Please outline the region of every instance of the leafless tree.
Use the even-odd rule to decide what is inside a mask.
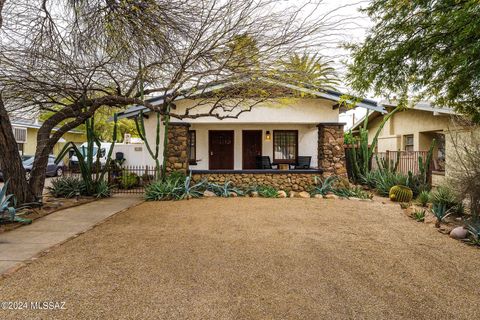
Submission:
[[[337,30],[341,22],[331,18],[335,11],[317,14],[322,8],[322,1],[307,1],[301,5],[285,7],[284,1],[268,0],[134,0],[126,1],[104,0],[20,0],[5,2],[3,27],[0,31],[0,86],[5,104],[5,115],[54,111],[53,115],[40,126],[37,138],[37,146],[30,182],[20,181],[23,173],[19,157],[8,151],[5,145],[0,145],[0,153],[5,154],[5,165],[0,162],[7,177],[16,177],[10,188],[22,202],[36,200],[42,195],[48,155],[63,134],[83,123],[101,106],[123,107],[134,104],[142,105],[165,116],[171,115],[180,119],[208,116],[220,118],[237,117],[268,97],[262,94],[228,104],[226,97],[232,92],[210,94],[209,99],[214,99],[213,107],[205,112],[202,103],[182,114],[176,114],[173,108],[176,99],[198,93],[207,83],[256,79],[274,73],[279,60],[295,52],[302,52],[320,45],[332,27]],[[158,94],[166,97],[162,104],[151,105],[144,96]],[[2,132],[11,131],[11,123],[2,119],[0,126]],[[194,89],[185,92],[186,87]]]

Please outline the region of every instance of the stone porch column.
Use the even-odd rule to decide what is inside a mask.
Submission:
[[[168,145],[166,166],[167,168],[167,172],[178,171],[187,172],[189,163],[188,158],[188,137],[189,137],[188,133],[190,124],[186,123],[170,123],[168,134]]]
[[[318,166],[324,170],[323,176],[337,175],[340,176],[347,176],[345,153],[344,146],[344,133],[343,128],[346,123],[321,123],[317,125],[318,129]]]

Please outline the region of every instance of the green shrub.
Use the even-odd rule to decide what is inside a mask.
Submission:
[[[258,192],[258,193],[260,197],[269,198],[277,198],[278,196],[278,190],[272,186],[266,185],[261,185],[263,186],[258,186],[255,191]]]
[[[416,199],[416,203],[424,207],[426,207],[429,201],[430,196],[430,192],[425,190],[421,192],[420,192]]]
[[[434,205],[445,206],[445,210],[455,213],[459,214],[463,214],[463,206],[461,202],[450,187],[445,185],[446,186],[440,186],[431,191],[430,194],[429,201]]]
[[[135,187],[138,186],[139,177],[135,173],[129,172],[123,172],[119,179],[120,181],[120,188],[125,189],[130,189]]]
[[[52,196],[56,197],[65,198],[72,198],[78,195],[86,195],[86,187],[84,182],[80,178],[69,176],[61,176],[63,177],[56,178],[51,181],[51,184],[48,189]]]

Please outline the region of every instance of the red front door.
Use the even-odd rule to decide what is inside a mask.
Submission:
[[[244,130],[242,134],[242,155],[243,169],[256,169],[256,157],[262,155],[262,130]]]
[[[233,170],[234,166],[234,130],[209,130],[209,170]]]

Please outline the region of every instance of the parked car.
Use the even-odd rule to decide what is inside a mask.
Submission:
[[[55,164],[56,158],[53,156],[49,156],[46,173],[47,178],[48,177],[58,176],[62,176],[64,171],[64,165],[63,161],[61,161],[57,164]],[[27,181],[30,177],[30,173],[32,169],[34,158],[34,156],[29,155],[25,155],[20,158],[22,158],[22,162],[26,172],[26,175]],[[0,179],[3,180],[3,174],[0,170]]]

